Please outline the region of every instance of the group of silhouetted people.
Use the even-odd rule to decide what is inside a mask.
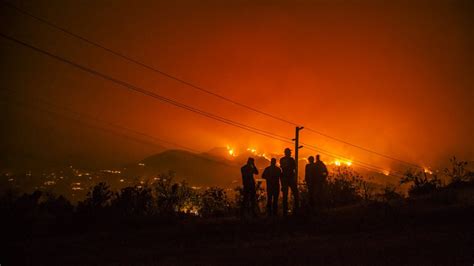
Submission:
[[[261,177],[266,180],[267,194],[267,214],[271,216],[278,216],[278,201],[281,187],[282,196],[283,214],[285,217],[288,213],[288,193],[290,189],[293,196],[293,211],[296,212],[299,208],[299,197],[298,182],[296,174],[296,161],[291,155],[291,150],[287,147],[284,152],[285,156],[280,159],[280,166],[277,166],[277,162],[275,158],[271,158],[270,166],[266,167]],[[305,171],[305,181],[308,189],[309,205],[312,212],[322,207],[328,172],[327,168],[317,154],[316,161],[313,156],[309,156]],[[248,211],[255,216],[257,207],[256,196],[256,186],[254,176],[259,174],[253,158],[249,158],[246,164],[241,169],[243,185],[243,196],[242,211]]]

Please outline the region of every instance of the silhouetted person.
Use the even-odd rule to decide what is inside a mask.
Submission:
[[[255,165],[253,158],[248,158],[247,163],[241,169],[242,178],[243,186],[243,197],[242,214],[246,211],[250,210],[250,212],[254,217],[256,214],[256,188],[255,184],[254,175],[258,175],[258,170]]]
[[[327,186],[326,184],[327,182],[328,171],[326,165],[320,160],[320,156],[316,154],[316,162],[314,162],[314,158],[311,156],[308,158],[309,164],[306,165],[306,169],[305,178],[308,188],[309,200],[310,206],[312,211],[322,208],[324,203],[325,194]]]
[[[272,157],[270,164],[264,171],[261,177],[266,180],[267,188],[267,214],[271,216],[277,216],[278,212],[278,202],[280,186],[280,180],[282,173],[280,168],[276,164],[276,159]]]
[[[308,163],[305,168],[305,181],[307,186],[308,192],[308,196],[309,206],[311,211],[314,211],[315,207],[316,198],[315,191],[316,174],[317,170],[316,165],[314,161],[314,157],[309,155],[308,159]]]
[[[294,202],[294,206],[293,211],[296,211],[298,209],[299,201],[299,194],[297,186],[297,180],[295,171],[296,165],[295,159],[291,157],[291,151],[288,147],[285,150],[285,156],[280,159],[280,166],[282,170],[282,175],[281,180],[283,199],[282,206],[283,204],[283,215],[287,215],[288,209],[288,193],[290,188],[293,196]]]

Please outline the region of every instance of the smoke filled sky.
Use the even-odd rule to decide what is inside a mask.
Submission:
[[[474,160],[473,122],[474,104],[474,5],[468,1],[359,1],[115,1],[10,1],[14,5],[71,31],[154,67],[234,100],[373,150],[425,166],[436,167],[454,154],[465,160]],[[22,154],[52,160],[68,158],[84,158],[95,161],[137,160],[154,153],[157,147],[96,129],[101,123],[83,123],[66,117],[77,116],[41,104],[38,97],[52,103],[200,151],[206,151],[214,147],[230,145],[239,149],[250,147],[268,153],[281,152],[286,144],[227,125],[139,94],[50,58],[0,37],[2,87],[13,91],[1,93],[2,161],[10,155],[22,158]],[[294,127],[220,100],[124,60],[72,37],[2,5],[1,10],[1,32],[116,78],[206,111],[291,138],[294,133]],[[391,161],[303,130],[301,140],[350,158],[386,167],[397,167]],[[303,148],[302,156],[316,153]],[[148,138],[126,133],[142,140]]]

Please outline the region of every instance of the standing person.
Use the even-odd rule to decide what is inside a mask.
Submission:
[[[308,163],[305,168],[305,181],[307,186],[308,192],[308,199],[309,203],[310,211],[313,212],[315,208],[316,197],[315,188],[317,169],[316,165],[314,161],[314,157],[309,155],[308,159]]]
[[[327,181],[328,171],[326,165],[320,160],[320,156],[319,153],[316,157],[314,179],[314,193],[315,207],[319,209],[323,207],[324,203],[325,195],[326,197]]]
[[[276,159],[272,157],[270,164],[264,171],[261,177],[266,180],[267,188],[267,214],[270,216],[277,216],[278,212],[278,202],[280,186],[280,180],[282,173],[280,168],[276,164]]]
[[[247,163],[241,169],[242,178],[243,186],[243,195],[242,212],[243,215],[245,211],[249,211],[254,216],[256,216],[256,188],[255,184],[254,175],[258,175],[258,170],[255,165],[254,158],[248,158]]]
[[[293,211],[296,211],[298,209],[299,201],[299,194],[297,186],[297,179],[295,171],[296,169],[296,164],[295,159],[291,157],[291,150],[287,147],[284,152],[285,156],[280,159],[280,166],[282,170],[282,175],[281,180],[283,199],[283,215],[287,215],[288,211],[288,193],[290,188],[293,196],[294,202]]]

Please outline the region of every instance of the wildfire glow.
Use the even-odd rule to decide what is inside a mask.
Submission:
[[[247,151],[249,151],[254,154],[256,154],[257,150],[253,148],[247,148]]]
[[[272,157],[265,152],[259,151],[255,148],[249,147],[245,149],[247,150],[246,151],[254,155],[255,156],[262,157],[270,161]],[[230,145],[226,145],[228,154],[232,156],[232,157],[236,157],[239,152],[238,151],[236,148],[230,146]]]
[[[260,156],[263,157],[266,159],[270,161],[271,159],[271,157],[267,156],[266,153],[264,153]]]
[[[229,155],[230,155],[235,157],[236,155],[234,148],[233,148],[229,146],[227,146],[227,148]]]
[[[336,160],[331,163],[329,164],[332,164],[336,166],[340,166],[345,165],[349,167],[350,166],[352,166],[352,161],[346,160],[347,161],[340,160]]]

